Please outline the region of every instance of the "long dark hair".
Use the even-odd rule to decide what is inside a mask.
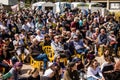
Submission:
[[[72,80],[72,67],[76,64],[73,62],[69,62],[71,63],[68,63],[67,69],[68,73]]]

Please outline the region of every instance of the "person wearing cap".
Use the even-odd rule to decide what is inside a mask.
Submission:
[[[66,80],[79,80],[79,75],[77,71],[77,66],[75,62],[70,62],[69,64],[68,62],[67,68],[64,73],[63,79]]]
[[[7,75],[9,73],[11,73],[13,75],[14,79],[14,80],[18,80],[19,78],[19,76],[18,75],[23,65],[21,62],[16,62],[13,67],[12,67],[8,73],[4,74]]]
[[[84,66],[81,59],[76,57],[74,58],[73,58],[72,62],[75,62],[77,66],[77,70],[82,71],[84,71]]]
[[[55,64],[54,66],[53,62],[49,62],[48,64],[48,68],[43,75],[44,76],[50,78],[48,79],[52,79],[54,77],[55,73]]]

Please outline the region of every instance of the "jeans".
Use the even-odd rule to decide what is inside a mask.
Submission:
[[[91,76],[92,77],[88,77],[87,80],[97,80],[97,79]],[[99,77],[98,75],[97,77],[101,79],[100,75]]]
[[[80,55],[80,53],[85,52],[86,55],[88,51],[88,49],[83,48],[81,49],[76,50],[78,54],[79,53]]]
[[[117,54],[118,48],[117,44],[115,44],[111,46],[114,48],[114,53]]]
[[[43,68],[46,69],[47,69],[47,61],[49,61],[49,60],[46,54],[44,53],[43,55],[42,53],[33,58],[36,60],[45,62],[44,63]]]
[[[7,73],[8,72],[10,67],[6,64],[1,62],[0,61],[0,66],[4,68],[5,68],[5,73]]]

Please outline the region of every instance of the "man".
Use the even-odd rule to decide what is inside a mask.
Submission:
[[[23,39],[20,39],[20,38],[19,34],[15,34],[14,36],[15,40],[14,39],[13,44],[19,59],[21,62],[21,56],[23,52],[26,56],[27,57],[25,57],[28,62],[28,57],[30,53],[28,49],[26,47],[25,43]]]
[[[75,50],[74,49],[78,52],[77,53],[81,54],[80,53],[84,54],[88,54],[87,53],[89,49],[90,48],[86,45],[85,44],[83,41],[84,40],[79,40],[78,36],[74,35],[73,38],[73,42],[72,40],[69,44],[70,46],[74,46],[75,47],[71,50]]]
[[[70,28],[80,29],[79,28],[79,21],[78,23],[79,19],[78,17],[75,17],[73,22],[71,22],[71,24]]]
[[[37,34],[36,39],[40,42],[44,40],[44,35],[40,33],[40,30],[37,30],[36,33]]]
[[[58,36],[54,36],[54,40],[51,44],[51,47],[54,49],[55,57],[59,55],[62,57],[66,57],[65,51],[63,46],[62,45],[59,40],[60,40],[60,37]]]
[[[47,68],[47,61],[49,61],[49,60],[46,54],[44,52],[43,54],[42,48],[43,47],[39,45],[39,40],[38,42],[36,38],[34,38],[32,42],[32,45],[30,47],[30,52],[32,56],[34,59],[39,61],[43,60],[44,64],[44,67],[43,67],[45,71]]]
[[[105,31],[105,29],[101,29],[100,32],[100,34],[98,36],[98,45],[104,45],[102,46],[107,47],[108,42],[108,38],[106,37],[108,37]]]
[[[97,40],[99,40],[97,42],[97,46],[98,46],[100,51],[99,53],[100,57],[103,53],[104,51],[104,48],[107,48],[108,46],[109,41],[108,43],[108,37],[105,31],[106,30],[102,28],[100,31],[100,35],[99,33]]]
[[[93,33],[93,29],[92,26],[89,26],[89,29],[86,33],[86,37],[88,41],[88,43],[92,43],[94,40],[92,38]]]

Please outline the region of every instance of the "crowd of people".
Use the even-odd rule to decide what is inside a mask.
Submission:
[[[93,13],[89,10],[88,9],[88,13],[83,13],[81,9],[76,8],[71,10],[72,9],[67,9],[62,13],[54,13],[50,10],[43,11],[41,10],[32,10],[28,8],[29,9],[22,9],[16,12],[8,12],[5,10],[1,10],[0,15],[0,69],[5,69],[4,73],[5,74],[1,77],[6,80],[62,80],[60,79],[67,80],[79,80],[83,78],[82,74],[85,73],[86,77],[87,80],[120,80],[120,61],[116,62],[113,57],[119,57],[119,54],[118,54],[120,46],[120,24],[116,19],[114,14],[110,14],[103,16],[101,15],[99,10]],[[34,69],[29,71],[28,74],[31,75],[27,78],[20,78],[19,75],[23,64],[31,62],[30,61],[30,56],[32,56],[35,60],[39,61],[43,61],[43,75],[39,75],[40,70],[36,68]],[[51,46],[54,51],[54,61],[50,62],[49,58],[42,48],[44,46]],[[96,57],[100,56],[99,52],[103,53],[101,54],[104,58],[105,62],[99,63],[99,61],[97,61]],[[67,58],[67,65],[60,61],[61,58]],[[75,54],[82,55],[82,57],[78,57],[74,56]],[[25,55],[24,60],[22,58],[22,54],[24,54]],[[110,76],[113,75],[115,76]]]

